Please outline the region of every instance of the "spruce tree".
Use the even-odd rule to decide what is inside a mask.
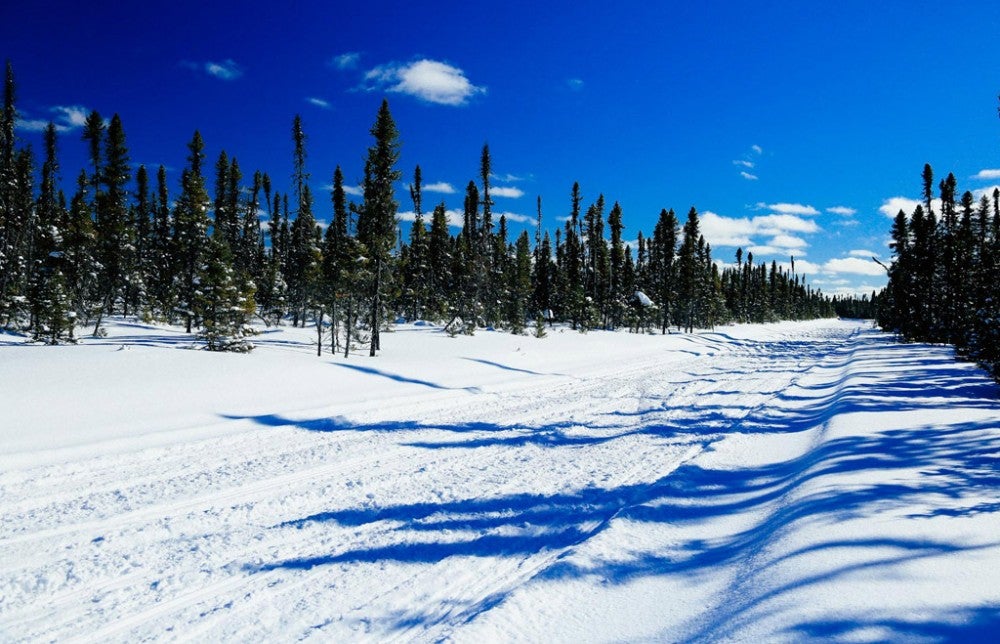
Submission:
[[[390,112],[388,102],[384,99],[370,132],[375,141],[368,151],[365,167],[363,186],[364,201],[360,208],[357,226],[359,240],[364,246],[370,264],[370,297],[369,320],[371,332],[370,356],[374,356],[380,347],[379,334],[383,318],[383,306],[387,277],[385,273],[390,261],[390,254],[395,241],[396,219],[398,205],[395,199],[394,184],[402,175],[395,167],[399,156],[398,132]]]
[[[134,276],[135,244],[133,232],[129,224],[129,205],[127,186],[131,178],[131,172],[123,127],[119,115],[115,114],[107,127],[103,148],[104,162],[99,171],[99,183],[100,189],[95,198],[95,218],[97,237],[96,253],[100,272],[99,285],[99,309],[97,322],[93,333],[98,336],[104,313],[113,313],[116,301],[121,297],[124,307],[128,307],[124,297],[127,280]]]
[[[177,308],[184,319],[186,331],[190,333],[196,321],[198,310],[197,303],[200,273],[205,260],[207,240],[208,218],[207,213],[210,202],[204,183],[202,172],[204,141],[196,130],[189,145],[188,167],[182,172],[181,193],[177,201],[174,217],[174,235],[173,244],[176,260],[176,283],[174,288],[177,295]]]

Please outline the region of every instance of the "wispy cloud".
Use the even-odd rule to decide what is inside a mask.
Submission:
[[[521,198],[525,193],[519,188],[511,186],[500,186],[491,188],[491,196],[510,198]]]
[[[571,78],[566,81],[566,83],[570,90],[579,92],[583,90],[585,86],[584,80],[577,78]]]
[[[330,110],[332,106],[329,102],[323,99],[315,97],[309,97],[305,100],[309,103],[320,108]]]
[[[454,209],[447,209],[446,214],[447,226],[454,228],[461,228],[464,224],[464,212]],[[397,217],[402,222],[413,222],[416,218],[416,213],[412,210],[398,213]],[[425,213],[423,216],[425,223],[429,221],[429,214]]]
[[[244,73],[242,67],[232,59],[227,59],[221,62],[208,61],[204,62],[182,61],[180,65],[194,71],[201,72],[222,80],[235,80],[241,77]]]
[[[858,257],[864,259],[870,258],[874,256],[879,258],[879,254],[873,251],[862,249],[858,249],[852,250],[847,254],[852,257]]]
[[[869,258],[867,260],[856,257],[849,257],[828,260],[823,266],[824,271],[828,273],[841,274],[849,274],[884,277],[886,274],[885,269]]]
[[[715,247],[744,247],[758,255],[767,254],[786,254],[793,249],[800,255],[809,243],[800,237],[792,235],[812,234],[821,231],[815,221],[792,215],[774,214],[750,218],[744,217],[740,218],[726,217],[707,210],[701,216],[701,229],[706,239]],[[753,238],[768,237],[768,244],[757,244]]]
[[[802,238],[785,234],[781,234],[773,237],[770,241],[769,245],[785,249],[807,248],[809,244]]]
[[[373,68],[365,73],[363,89],[367,91],[384,91],[409,95],[429,103],[453,106],[466,105],[471,97],[486,92],[486,88],[472,84],[461,69],[439,61],[422,59],[409,63],[391,63]]]
[[[1000,185],[992,185],[985,187],[976,189],[972,191],[974,198],[978,200],[984,195],[986,195],[992,198],[992,196],[996,190],[1000,190]]]
[[[454,194],[456,191],[452,185],[446,182],[438,182],[434,183],[430,183],[422,186],[422,191],[435,193],[450,194]]]
[[[50,121],[55,125],[57,132],[66,132],[83,127],[91,110],[79,105],[72,106],[55,106],[48,109],[54,114],[53,119],[18,119],[15,125],[17,129],[25,131],[45,131]]]
[[[503,175],[499,175],[491,172],[490,177],[494,180],[505,183],[512,183],[526,180],[525,178],[520,176],[508,173]]]
[[[507,212],[503,212],[494,214],[495,220],[499,220],[500,216],[504,216],[506,220],[519,223],[524,223],[533,222],[534,218],[522,214],[511,212]]]
[[[918,205],[922,205],[923,201],[900,196],[885,199],[879,209],[881,213],[890,218],[895,218],[901,209],[909,218]],[[931,205],[935,212],[941,212],[941,203],[939,199],[934,199]]]
[[[993,180],[1000,179],[1000,169],[983,169],[971,178],[981,180]]]
[[[360,61],[361,55],[359,52],[348,52],[334,56],[328,61],[328,66],[341,70],[347,70],[356,69]]]
[[[359,186],[344,185],[343,188],[345,194],[352,196],[358,197],[363,196],[363,189]],[[325,184],[323,187],[324,190],[331,191],[333,190],[333,184]]]
[[[769,204],[760,202],[756,205],[758,209],[769,210],[779,214],[812,216],[820,214],[818,210],[812,206],[795,203],[781,203]]]
[[[856,209],[844,206],[835,206],[824,209],[829,213],[835,214],[847,217],[852,216],[857,213]]]
[[[756,174],[747,171],[756,168],[755,158],[760,156],[763,151],[761,147],[757,145],[752,145],[749,152],[742,155],[741,158],[733,160],[732,163],[737,166],[743,168],[739,173],[742,178],[749,181],[757,181],[760,177]]]

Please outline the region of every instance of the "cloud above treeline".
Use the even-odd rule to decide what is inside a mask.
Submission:
[[[428,103],[452,106],[466,105],[473,96],[486,93],[486,88],[474,85],[465,75],[463,70],[443,62],[426,59],[421,59],[407,63],[389,63],[375,67],[364,74],[362,89],[366,91],[381,91],[409,95]]]
[[[200,72],[219,79],[229,81],[239,79],[244,73],[242,67],[232,59],[226,59],[220,62],[210,61],[199,62],[191,61],[182,61],[180,65],[193,71]]]
[[[328,62],[328,65],[339,70],[345,70],[356,69],[359,64],[361,56],[360,52],[347,52],[332,57]]]
[[[19,118],[16,123],[16,128],[25,131],[44,131],[50,122],[54,124],[57,132],[68,132],[83,127],[91,110],[79,105],[50,107],[48,111],[52,113],[53,117],[49,119],[27,118]]]

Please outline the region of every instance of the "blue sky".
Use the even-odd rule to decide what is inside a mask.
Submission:
[[[200,128],[211,163],[222,149],[237,157],[247,177],[257,168],[269,172],[279,190],[288,186],[292,167],[290,129],[295,113],[303,117],[318,219],[329,219],[328,184],[337,163],[350,183],[360,181],[370,128],[382,98],[388,98],[403,143],[400,167],[408,181],[416,164],[423,168],[425,211],[442,199],[450,209],[461,209],[465,183],[477,176],[481,146],[490,143],[498,211],[510,213],[513,231],[533,225],[537,195],[542,197],[545,227],[552,231],[569,211],[570,186],[578,180],[587,205],[600,194],[623,205],[627,239],[650,232],[661,208],[673,208],[681,218],[695,205],[717,260],[732,262],[737,244],[768,261],[796,256],[796,268],[826,292],[869,291],[885,282],[868,256],[885,256],[891,214],[919,196],[922,165],[930,162],[939,178],[954,171],[961,191],[990,189],[1000,178],[1000,123],[996,111],[1000,86],[1000,5],[989,2],[576,2],[289,2],[286,7],[250,2],[95,3],[5,2],[0,56],[13,62],[18,84],[21,141],[40,148],[39,126],[51,119],[61,126],[62,185],[69,193],[85,155],[78,129],[87,110],[121,114],[133,162],[167,166],[174,192],[192,132]],[[397,192],[404,218],[411,205],[403,188]]]

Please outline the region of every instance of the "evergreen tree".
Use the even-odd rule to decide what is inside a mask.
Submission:
[[[610,246],[609,269],[607,292],[607,298],[609,305],[606,326],[613,329],[622,324],[625,314],[626,301],[630,294],[625,290],[624,279],[626,249],[622,241],[622,233],[624,226],[622,222],[622,209],[616,201],[608,215],[608,224],[610,231]]]
[[[17,294],[16,289],[22,267],[21,237],[25,222],[23,220],[25,213],[14,207],[18,192],[23,190],[23,186],[18,186],[15,160],[16,152],[15,126],[17,118],[15,103],[16,86],[12,64],[8,59],[6,66],[4,100],[3,110],[0,116],[0,322],[9,325],[14,315]]]
[[[99,171],[99,183],[100,189],[95,198],[95,218],[97,237],[96,253],[100,274],[97,284],[100,290],[98,319],[93,334],[98,335],[104,313],[113,313],[116,301],[121,297],[124,307],[128,306],[124,296],[127,280],[134,277],[135,243],[133,232],[129,225],[129,214],[127,185],[131,177],[128,153],[125,142],[125,136],[120,117],[115,113],[107,128],[103,149],[104,162]],[[127,307],[122,313],[127,314]]]
[[[452,259],[451,254],[451,241],[448,231],[447,214],[444,202],[436,206],[432,214],[428,243],[428,279],[430,283],[428,299],[428,308],[436,318],[444,317],[453,304],[451,300],[452,279],[451,270]]]
[[[228,246],[221,237],[213,237],[205,240],[203,258],[203,263],[199,268],[197,287],[193,295],[193,307],[202,324],[197,336],[205,341],[207,350],[216,351],[248,352],[254,348],[247,338],[249,330],[245,323],[256,307],[251,293],[246,292],[245,287],[233,269],[233,260]]]
[[[50,122],[45,131],[45,160],[42,166],[40,191],[35,212],[35,227],[32,232],[33,264],[30,269],[28,298],[31,306],[31,325],[34,339],[57,345],[65,336],[70,335],[69,328],[73,321],[71,301],[62,267],[63,253],[62,223],[65,219],[65,205],[58,192],[58,164],[56,148],[56,127]]]
[[[207,239],[208,219],[207,212],[210,201],[205,187],[201,169],[204,158],[204,140],[196,130],[189,145],[188,167],[182,172],[181,193],[177,201],[174,217],[174,235],[173,244],[177,266],[175,290],[178,310],[184,318],[186,331],[190,333],[197,317],[198,309],[196,302],[200,273],[205,262]]]
[[[675,261],[678,231],[678,224],[674,210],[661,209],[657,224],[655,225],[649,257],[651,294],[656,299],[659,309],[661,334],[665,334],[672,320],[673,306],[677,291],[675,269]]]
[[[698,215],[696,210],[693,206],[689,212],[687,221],[683,229],[683,237],[678,254],[678,304],[679,318],[685,329],[689,332],[693,331],[699,316],[701,301],[701,273],[702,267],[699,262],[698,249],[700,236]]]
[[[397,205],[394,192],[394,184],[402,175],[394,168],[399,156],[398,132],[392,118],[387,101],[383,100],[375,122],[370,131],[375,140],[374,145],[369,148],[365,166],[363,186],[364,201],[360,208],[358,222],[358,239],[363,244],[369,260],[371,275],[369,320],[371,328],[370,356],[374,356],[379,348],[379,335],[387,277],[384,273],[388,267],[391,251],[395,240]]]
[[[90,295],[95,291],[94,284],[97,278],[97,273],[93,258],[93,253],[96,237],[93,224],[91,204],[87,192],[90,188],[91,184],[85,170],[81,170],[77,183],[77,190],[72,198],[70,207],[66,214],[67,219],[61,227],[63,234],[63,256],[62,269],[71,305],[71,314],[74,320],[83,315],[85,324],[89,322],[88,316],[91,306]],[[70,339],[73,337],[74,325],[69,325]]]

